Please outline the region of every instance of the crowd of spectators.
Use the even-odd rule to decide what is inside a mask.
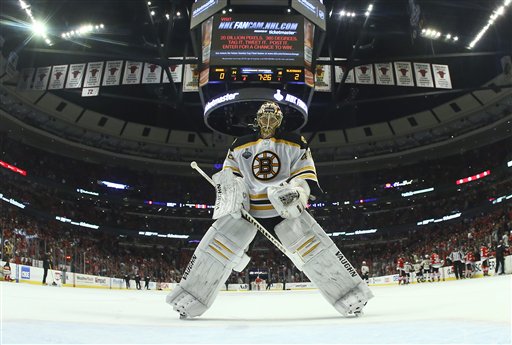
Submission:
[[[0,200],[0,224],[4,246],[2,254],[15,262],[37,265],[48,252],[54,266],[88,274],[122,277],[129,275],[149,276],[156,281],[178,282],[198,241],[211,224],[211,208],[191,207],[185,204],[213,204],[214,192],[199,176],[175,176],[132,170],[121,167],[101,165],[64,157],[21,144],[5,137],[0,137],[0,160],[27,171],[27,177],[6,169],[0,169],[0,193],[29,206],[24,210]],[[320,176],[321,187],[327,192],[319,197],[309,210],[328,233],[334,232],[376,228],[377,232],[365,235],[332,237],[356,268],[363,261],[367,261],[372,276],[396,273],[396,257],[401,256],[412,262],[435,251],[444,259],[455,247],[477,252],[481,244],[496,246],[502,236],[512,231],[512,211],[507,201],[493,206],[492,201],[503,195],[512,194],[512,178],[505,162],[511,158],[506,145],[500,142],[487,147],[437,161],[357,174],[341,174],[334,176]],[[250,254],[253,259],[251,266],[269,268],[273,281],[292,281],[307,280],[269,243],[259,243]],[[191,235],[188,239],[146,237],[138,235],[139,231],[161,231]],[[451,221],[417,226],[419,220],[440,217],[462,211],[463,217]],[[100,230],[79,227],[57,221],[55,215],[99,225]],[[482,172],[492,168],[492,174],[470,184],[456,185],[455,180]],[[436,186],[436,193],[404,198],[401,192]],[[129,190],[113,190],[97,183],[98,179],[130,185]],[[248,271],[230,276],[230,282],[248,282]],[[385,188],[386,183],[412,181],[410,185]],[[147,202],[158,200],[183,204],[176,207]],[[100,195],[76,193],[80,188]],[[370,198],[368,202],[357,202]]]

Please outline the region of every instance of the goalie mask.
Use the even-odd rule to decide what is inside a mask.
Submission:
[[[282,112],[280,108],[276,103],[272,102],[265,102],[259,109],[256,115],[255,125],[260,128],[260,132],[263,138],[268,138],[275,134],[276,129],[280,126],[283,118]]]

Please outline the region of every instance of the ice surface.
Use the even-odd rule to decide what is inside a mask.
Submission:
[[[376,297],[367,304],[364,316],[357,318],[343,318],[323,298],[317,290],[293,291],[221,292],[214,304],[202,317],[183,321],[165,302],[166,291],[81,289],[8,283],[1,282],[1,343],[46,343],[135,344],[150,343],[187,344],[194,343],[249,344],[428,344],[456,343],[469,344],[511,344],[512,337],[511,314],[511,275],[478,279],[397,286],[371,287]]]

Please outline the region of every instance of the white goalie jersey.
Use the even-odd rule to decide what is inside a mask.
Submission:
[[[267,196],[267,187],[274,186],[296,179],[312,180],[318,186],[316,171],[312,157],[305,138],[295,133],[283,133],[268,139],[262,139],[256,134],[249,135],[236,139],[229,150],[222,169],[232,169],[235,175],[242,177],[248,187],[250,196],[250,214],[257,218],[270,218],[278,215]]]

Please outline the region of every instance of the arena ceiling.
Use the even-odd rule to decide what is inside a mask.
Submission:
[[[444,64],[449,66],[453,88],[449,90],[371,85],[339,84],[330,92],[315,92],[311,98],[309,120],[304,130],[312,131],[359,126],[397,118],[435,106],[481,86],[503,70],[499,58],[512,52],[512,21],[510,0],[324,0],[328,15],[325,40],[315,48],[320,57],[345,58],[348,65],[354,66],[366,63],[404,61]],[[163,57],[198,56],[191,33],[189,17],[192,1],[178,0],[146,0],[111,1],[53,0],[3,0],[1,7],[1,33],[6,39],[3,52],[17,51],[20,57],[18,67],[54,65],[113,60],[156,61]],[[122,86],[102,90],[99,97],[83,98],[78,90],[51,91],[59,96],[90,109],[124,120],[173,129],[208,131],[202,119],[202,104],[198,93],[184,93],[170,84]],[[253,0],[244,0],[230,7],[234,13],[266,13],[287,14],[287,6],[245,5]],[[33,36],[26,8],[31,8],[34,17],[46,22],[49,45],[40,37]],[[64,38],[62,34],[76,29],[85,24],[104,25],[101,29],[80,37]],[[498,13],[487,31],[472,48],[467,48],[494,14],[505,3],[503,13]],[[434,38],[425,37],[423,29],[437,30],[439,34]],[[411,11],[411,5],[418,5],[416,11]],[[366,16],[370,4],[374,6]]]

